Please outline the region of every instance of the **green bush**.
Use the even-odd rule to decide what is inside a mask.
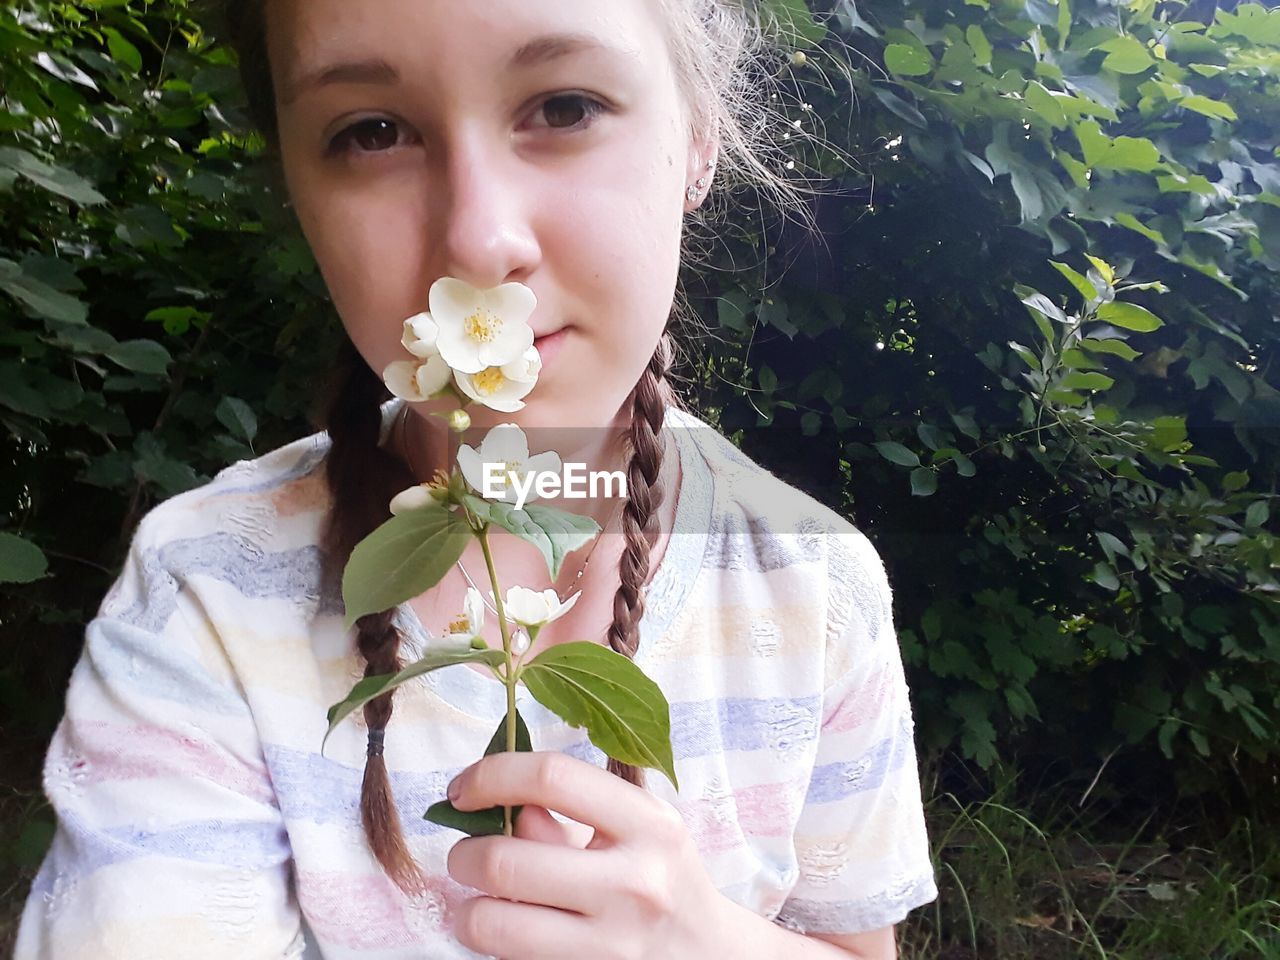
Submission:
[[[1119,748],[1149,747],[1199,768],[1206,787],[1219,771],[1275,761],[1280,748],[1280,633],[1276,574],[1280,553],[1274,518],[1280,423],[1280,13],[1252,3],[1204,14],[1181,4],[1047,2],[842,2],[815,14],[831,32],[789,66],[802,87],[796,120],[821,123],[830,148],[806,159],[824,174],[839,171],[831,152],[861,157],[861,177],[820,206],[827,253],[783,232],[774,244],[805,267],[712,291],[719,299],[719,340],[708,348],[707,398],[747,447],[843,505],[876,540],[891,567],[919,725],[931,748],[955,744],[985,767],[1015,747],[1088,769]],[[847,79],[831,80],[844,62],[854,65]]]

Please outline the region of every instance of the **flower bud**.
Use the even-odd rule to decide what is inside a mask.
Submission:
[[[462,409],[456,409],[449,414],[448,420],[450,429],[454,432],[458,433],[462,433],[471,427],[471,419],[468,413]]]
[[[470,642],[471,649],[478,650],[488,649],[488,645],[482,636],[474,636]]]
[[[807,55],[802,51],[795,51],[791,56],[790,60],[792,67],[802,67],[806,65],[807,61]]]

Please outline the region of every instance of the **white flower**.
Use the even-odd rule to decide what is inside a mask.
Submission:
[[[460,446],[457,456],[458,465],[467,483],[487,499],[516,503],[519,499],[519,487],[529,487],[525,497],[526,502],[537,498],[531,482],[525,477],[547,471],[560,474],[563,462],[557,453],[550,451],[531,456],[525,432],[515,423],[504,423],[487,430],[478,450],[466,444]],[[486,489],[492,492],[496,489],[500,494],[492,496],[486,495]],[[486,488],[486,467],[488,471],[489,484]]]
[[[521,382],[536,382],[542,367],[542,363],[540,354],[536,347],[531,345],[519,358],[501,366],[501,370],[504,376],[511,380]]]
[[[528,321],[538,302],[530,287],[517,282],[509,282],[483,291],[454,277],[443,277],[434,282],[428,293],[429,311],[438,329],[435,346],[452,369],[461,374],[479,374],[487,368],[499,367],[521,357],[533,343],[534,336]]]
[[[435,502],[429,491],[429,484],[418,484],[400,492],[390,501],[389,510],[393,515],[397,515],[427,506]]]
[[[450,369],[443,359],[437,355],[424,360],[394,361],[385,368],[382,375],[384,382],[393,395],[410,402],[421,402],[428,399],[447,385],[450,377]]]
[[[512,620],[528,628],[540,628],[566,614],[577,602],[581,592],[574,593],[568,600],[561,602],[555,590],[550,587],[540,592],[521,586],[514,586],[508,589],[504,605],[504,613]]]
[[[523,398],[534,388],[535,380],[521,380],[513,379],[504,373],[504,367],[490,365],[474,375],[455,371],[454,378],[460,390],[467,396],[483,405],[500,412],[512,413],[524,408]]]
[[[428,359],[439,354],[436,345],[439,327],[429,313],[423,312],[408,318],[404,321],[404,331],[402,337],[402,344],[409,353],[421,359]]]
[[[479,635],[483,626],[484,614],[483,600],[478,590],[473,587],[469,587],[464,599],[464,610],[461,616],[450,622],[444,635],[431,645],[434,650],[449,652],[465,652],[471,650],[471,639]]]
[[[530,640],[529,635],[523,630],[518,628],[512,632],[510,640],[512,653],[517,656],[523,655],[530,648]]]
[[[479,634],[483,626],[484,618],[484,608],[483,599],[478,589],[474,587],[468,587],[464,600],[464,614],[470,637]]]

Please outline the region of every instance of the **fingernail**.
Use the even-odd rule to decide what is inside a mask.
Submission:
[[[449,784],[447,788],[447,795],[450,802],[456,802],[460,795],[460,777],[455,777]]]

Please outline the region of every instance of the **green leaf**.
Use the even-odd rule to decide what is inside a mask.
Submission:
[[[504,809],[501,804],[479,811],[458,811],[447,798],[431,805],[424,815],[423,819],[463,832],[470,836],[496,835],[504,833]],[[508,713],[500,722],[484,752],[484,757],[506,751]],[[516,752],[532,752],[532,746],[529,731],[521,714],[516,709]],[[512,825],[518,825],[518,818],[523,805],[512,806]]]
[[[1125,171],[1150,172],[1158,167],[1160,162],[1159,150],[1150,139],[1120,136],[1112,139],[1110,148],[1095,166],[1102,168]]]
[[[104,27],[103,32],[107,39],[110,55],[129,70],[135,73],[141,71],[143,64],[142,56],[136,47],[117,30],[110,27]]]
[[[664,773],[678,791],[670,734],[670,707],[661,690],[630,659],[592,641],[555,644],[524,665],[520,675],[533,697],[574,727],[586,727],[590,741],[608,756],[622,762],[657,769]]]
[[[1033,369],[1038,371],[1042,369],[1040,359],[1027,347],[1015,341],[1009,341],[1008,346]]]
[[[86,322],[88,308],[86,304],[74,297],[57,290],[26,272],[20,264],[8,259],[0,258],[0,288],[25,305],[38,315],[53,320],[68,324],[81,325]]]
[[[1232,121],[1238,120],[1237,115],[1230,104],[1201,95],[1192,95],[1177,101],[1179,106],[1207,116]]]
[[[910,477],[912,496],[928,497],[935,493],[937,489],[937,475],[931,468],[922,466],[912,470]]]
[[[1093,574],[1094,582],[1108,591],[1114,592],[1119,589],[1119,581],[1113,569],[1107,564],[1099,561],[1095,566]]]
[[[163,376],[166,372],[173,358],[161,344],[151,340],[138,339],[119,343],[105,350],[104,354],[108,359],[133,372]]]
[[[991,44],[980,26],[975,23],[968,26],[965,31],[965,38],[974,53],[974,61],[977,66],[985,66],[991,63],[993,50]]]
[[[1059,388],[1072,391],[1079,390],[1106,390],[1114,385],[1114,379],[1103,374],[1095,372],[1077,371],[1069,371],[1060,381]]]
[[[770,32],[775,32],[785,40],[796,46],[812,46],[824,39],[827,33],[826,27],[815,20],[804,0],[764,0],[760,8],[765,20],[772,28]]]
[[[1222,485],[1225,492],[1236,492],[1246,487],[1249,482],[1249,473],[1241,471],[1227,473],[1222,480]]]
[[[1084,338],[1079,341],[1079,345],[1085,349],[1093,352],[1116,356],[1128,361],[1131,361],[1143,355],[1135,350],[1124,341],[1117,339],[1104,339]]]
[[[1072,347],[1063,350],[1060,356],[1060,362],[1066,368],[1074,370],[1102,370],[1106,367],[1083,350],[1077,347]]]
[[[873,88],[873,93],[888,110],[914,126],[924,129],[928,127],[928,122],[922,113],[915,106],[884,87],[877,86]]]
[[[144,322],[161,322],[166,333],[172,336],[180,336],[186,333],[194,322],[199,327],[210,318],[210,314],[190,306],[167,306],[153,309],[144,316]]]
[[[443,506],[434,503],[391,517],[355,547],[343,573],[342,592],[346,610],[344,629],[350,629],[357,619],[369,613],[381,612],[419,595],[440,581],[461,555],[473,534],[468,524]]]
[[[1087,302],[1096,298],[1099,294],[1090,281],[1065,263],[1049,260],[1050,264],[1054,267],[1065,277]]]
[[[1161,328],[1164,324],[1162,320],[1144,308],[1136,304],[1116,301],[1099,305],[1096,314],[1098,318],[1113,325],[1138,332],[1149,333]]]
[[[0,583],[30,583],[43,577],[47,570],[47,559],[39,547],[27,540],[7,532],[0,532]]]
[[[71,171],[46,163],[27,151],[12,147],[0,147],[0,168],[6,168],[47,190],[81,205],[92,205],[106,202],[106,198],[98,192],[83,178]]]
[[[1115,555],[1129,556],[1130,552],[1127,546],[1115,536],[1105,531],[1094,531],[1109,562],[1114,564]]]
[[[951,413],[950,416],[953,422],[960,431],[965,435],[975,440],[980,439],[981,432],[976,422],[972,416],[962,413]]]
[[[738,288],[732,288],[719,297],[717,302],[718,320],[720,326],[740,332],[744,332],[748,329],[746,317],[751,308],[750,299],[745,292]]]
[[[882,457],[891,462],[902,466],[917,467],[921,464],[918,454],[896,441],[883,441],[873,444]]]
[[[1187,442],[1187,431],[1185,417],[1177,416],[1163,416],[1155,418],[1152,422],[1153,429],[1152,442],[1157,449],[1167,452],[1175,450]]]
[[[1116,279],[1115,270],[1111,270],[1111,265],[1106,260],[1102,260],[1088,252],[1084,256],[1102,276],[1102,279],[1106,281],[1108,285],[1115,285]]]
[[[957,452],[952,455],[953,460],[956,465],[958,475],[967,478],[973,477],[976,473],[976,468],[971,459],[967,455]]]
[[[479,501],[487,511],[485,515],[491,522],[537,547],[542,554],[552,579],[556,579],[559,575],[565,556],[590,541],[599,532],[599,526],[593,519],[537,504],[530,504],[521,510],[506,502]],[[463,499],[475,512],[480,513],[478,498],[468,495]]]
[[[215,410],[215,417],[235,436],[251,444],[256,436],[258,427],[256,415],[245,401],[225,395],[219,402]]]
[[[468,663],[486,663],[495,668],[506,663],[506,655],[502,650],[488,649],[476,649],[429,652],[421,659],[393,674],[383,674],[365,677],[356,683],[347,697],[330,707],[326,714],[328,726],[321,748],[322,757],[328,737],[342,720],[372,700],[412,679],[445,667]]]
[[[906,76],[920,76],[928,74],[934,67],[933,61],[926,49],[901,43],[891,43],[884,49],[884,60],[886,68],[893,73]]]
[[[758,371],[757,375],[761,390],[767,394],[773,393],[777,389],[778,380],[775,372],[766,364],[762,364]]]
[[[1251,529],[1259,529],[1263,527],[1269,518],[1269,503],[1265,500],[1255,500],[1248,508],[1246,512],[1245,523],[1246,528]]]
[[[1098,45],[1096,49],[1107,51],[1107,55],[1102,62],[1102,68],[1121,74],[1134,74],[1143,72],[1155,63],[1153,57],[1139,40],[1132,36],[1121,35]]]

